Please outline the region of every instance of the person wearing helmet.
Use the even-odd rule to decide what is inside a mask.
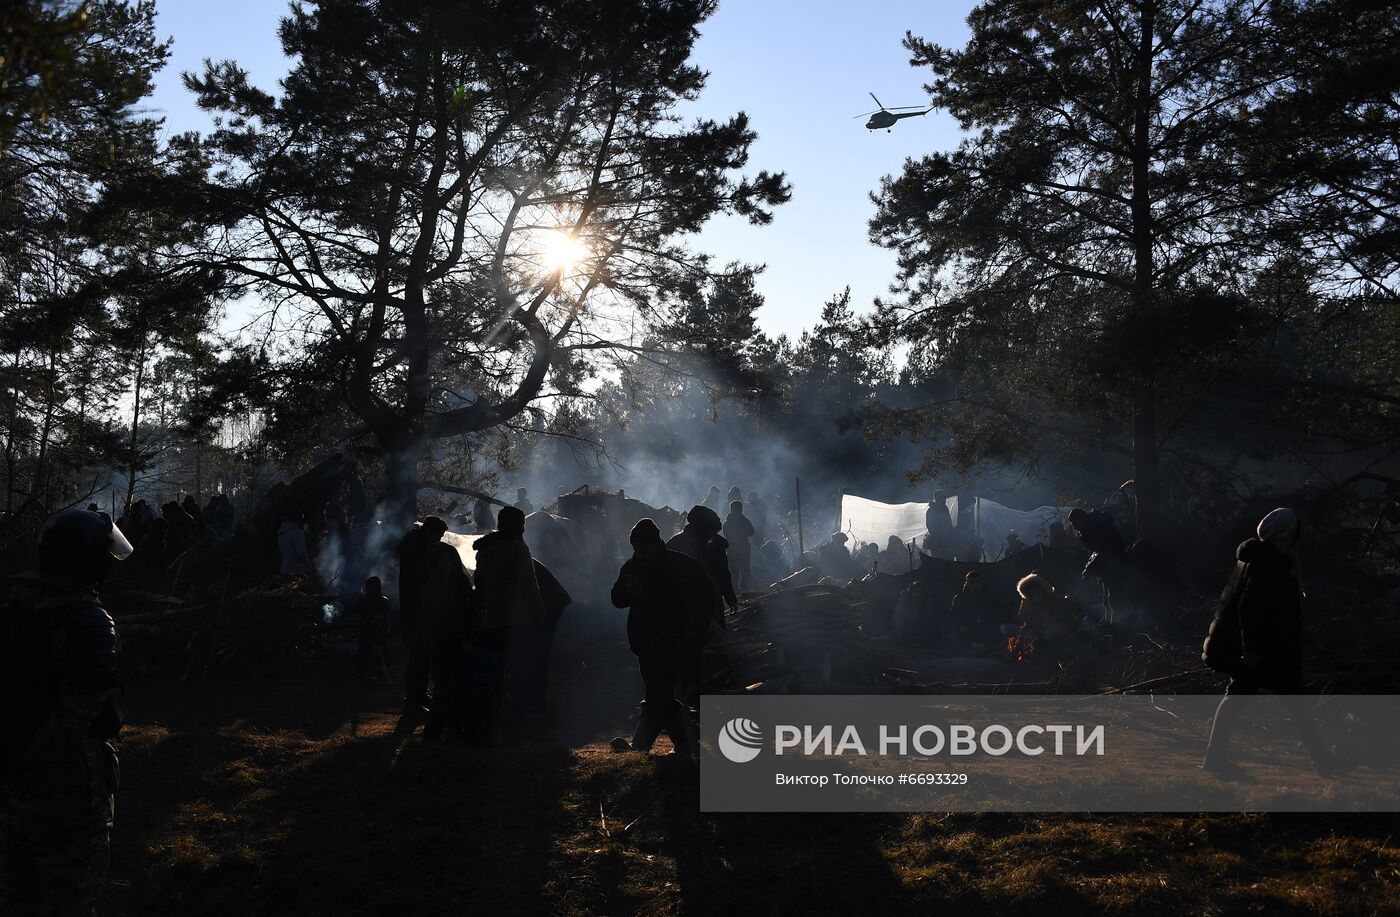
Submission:
[[[96,593],[115,562],[130,556],[133,546],[105,513],[71,508],[52,517],[39,529],[37,570],[15,576],[15,595],[0,615],[0,651],[6,656],[0,676],[7,701],[0,736],[0,914],[83,913],[92,909],[105,884],[118,769],[112,741],[122,726],[121,691],[118,672],[120,649],[115,623]]]

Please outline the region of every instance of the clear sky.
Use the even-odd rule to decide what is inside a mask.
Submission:
[[[751,150],[750,168],[787,172],[794,194],[767,227],[752,227],[741,220],[715,221],[702,233],[697,246],[721,258],[767,264],[758,286],[767,299],[758,319],[766,331],[794,335],[815,322],[823,302],[849,284],[858,307],[868,305],[893,279],[894,255],[868,244],[865,227],[873,206],[867,197],[883,175],[898,171],[905,158],[957,146],[957,125],[940,111],[900,122],[891,133],[866,131],[855,115],[875,108],[866,92],[872,91],[888,106],[923,104],[927,71],[911,68],[901,41],[906,30],[951,46],[966,41],[965,18],[972,0],[880,0],[862,5],[824,0],[721,0],[717,13],[704,24],[692,61],[711,73],[703,98],[681,110],[681,115],[720,118],[745,110],[760,137]],[[170,64],[158,79],[151,107],[165,114],[170,131],[207,130],[209,123],[179,82],[180,71],[200,69],[203,58],[235,58],[261,87],[273,91],[288,66],[274,32],[288,0],[239,0],[234,4],[202,0],[157,0],[158,30],[174,40]]]

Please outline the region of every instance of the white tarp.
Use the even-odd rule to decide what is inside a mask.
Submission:
[[[852,538],[848,545],[853,551],[859,544],[873,542],[883,549],[891,535],[899,536],[907,545],[913,538],[923,548],[926,535],[926,503],[889,504],[847,494],[841,498],[841,530]],[[975,498],[975,505],[970,507],[975,535],[982,541],[985,559],[994,561],[1003,553],[1008,535],[1014,530],[1025,544],[1049,544],[1049,525],[1056,520],[1066,525],[1068,508],[1045,506],[1026,511],[1015,510],[985,498]],[[959,514],[958,498],[954,496],[946,500],[953,526],[957,526]]]
[[[476,560],[476,553],[473,547],[475,541],[487,533],[473,534],[461,534],[448,531],[442,537],[442,541],[455,549],[460,557],[465,568],[474,575]]]
[[[1065,508],[1046,506],[1027,511],[1018,511],[984,498],[977,498],[974,513],[974,531],[982,543],[986,560],[996,560],[1005,550],[1007,537],[1013,530],[1024,544],[1048,544],[1050,539],[1049,526],[1052,522],[1066,523],[1069,510]]]
[[[841,530],[851,537],[848,547],[854,548],[861,543],[874,543],[884,550],[890,536],[897,536],[907,544],[915,538],[922,547],[926,533],[926,515],[929,503],[888,504],[847,494],[842,496],[841,513]],[[950,497],[946,501],[953,524],[957,525],[958,509],[958,497]]]

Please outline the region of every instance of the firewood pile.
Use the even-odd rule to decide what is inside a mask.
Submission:
[[[214,602],[186,605],[168,596],[139,593],[118,594],[109,598],[123,643],[123,663],[129,678],[155,677],[197,681],[212,678],[261,678],[285,674],[295,669],[308,654],[352,625],[344,620],[326,623],[326,597],[303,589],[302,583],[294,581],[244,592]]]
[[[753,597],[727,618],[724,638],[711,643],[707,650],[710,689],[719,690],[748,690],[759,693],[860,691],[877,684],[880,665],[879,651],[862,630],[862,604],[843,587],[813,584]]]
[[[1056,653],[1031,653],[1018,660],[1012,653],[986,652],[964,656],[934,647],[902,645],[890,637],[871,636],[862,624],[863,615],[877,598],[858,583],[845,587],[812,583],[752,597],[728,618],[728,632],[707,649],[707,690],[717,692],[784,693],[1152,693],[1217,694],[1228,679],[1204,666],[1199,655],[1207,618],[1196,614],[1197,625],[1170,638],[1148,632],[1083,632]],[[1392,614],[1358,612],[1313,620],[1305,638],[1305,673],[1312,691],[1324,693],[1400,694],[1400,621]]]

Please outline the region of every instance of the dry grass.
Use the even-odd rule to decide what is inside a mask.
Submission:
[[[150,916],[184,914],[222,915],[423,913],[676,914],[952,913],[1199,914],[1400,914],[1400,857],[1394,816],[1330,816],[700,815],[694,776],[672,758],[612,755],[602,743],[537,736],[493,752],[425,746],[395,730],[390,691],[354,698],[340,675],[307,676],[298,684],[202,690],[185,699],[198,714],[156,707],[172,702],[152,689],[132,703],[139,720],[122,741],[124,777],[107,913]],[[601,681],[597,661],[575,703],[616,705],[631,692],[630,673],[611,668]],[[624,725],[625,704],[611,722],[569,720],[569,731],[601,738]],[[234,712],[211,709],[223,697]]]

